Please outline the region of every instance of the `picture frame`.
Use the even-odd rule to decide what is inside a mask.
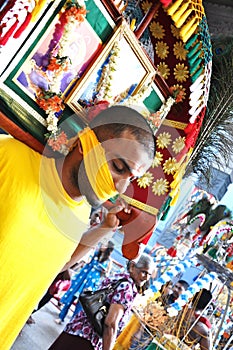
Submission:
[[[70,60],[70,65],[67,71],[64,70],[60,78],[60,90],[65,95],[67,90],[74,80],[81,76],[90,63],[102,48],[102,42],[87,20],[78,24],[71,33],[72,39],[67,49],[66,53]],[[46,32],[41,38],[30,54],[12,79],[13,82],[30,97],[35,101],[35,97],[34,95],[36,87],[41,87],[47,90],[51,78],[47,75],[43,69],[43,60],[46,61],[46,55],[51,42],[53,39],[54,29],[58,20],[55,19]],[[35,62],[33,67],[31,62]],[[34,89],[30,88],[33,84]]]
[[[113,96],[119,96],[124,91],[132,89],[131,94],[133,96],[140,92],[146,85],[153,81],[154,77],[156,74],[156,69],[146,54],[126,21],[122,19],[113,34],[92,66],[84,73],[65,100],[65,103],[76,113],[81,114],[85,124],[90,122],[86,115],[85,110],[95,97],[96,93],[98,94],[98,80],[103,69],[103,68],[108,62],[115,44],[119,42],[120,51],[118,61],[116,78],[113,82],[111,87]],[[163,98],[159,91],[154,87],[162,100]],[[124,80],[120,78],[124,76]]]
[[[23,78],[21,74],[29,67],[31,59],[37,54],[43,51],[44,47],[49,40],[56,25],[58,16],[64,5],[65,1],[55,0],[52,6],[44,16],[27,39],[17,54],[6,68],[2,74],[0,84],[0,95],[1,102],[0,111],[7,118],[15,123],[22,129],[31,134],[37,139],[44,143],[44,136],[46,132],[46,112],[36,104],[34,93],[29,88],[22,83]],[[86,56],[81,68],[84,70],[99,53],[102,48],[102,44],[106,41],[113,31],[118,18],[113,18],[105,6],[104,2],[97,0],[90,0],[86,3],[87,11],[86,18],[80,29],[80,37],[85,31],[92,35],[89,47],[93,48],[91,55]],[[65,105],[64,118],[74,113]],[[72,86],[73,80],[71,79],[66,85],[63,92],[65,94],[68,89]],[[81,70],[77,63],[74,69]],[[93,42],[97,45],[100,45],[94,50]],[[96,25],[95,20],[98,16],[98,26]],[[20,74],[22,79],[19,79]]]

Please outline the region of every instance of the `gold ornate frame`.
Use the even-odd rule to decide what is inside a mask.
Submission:
[[[72,110],[80,115],[80,111],[83,116],[83,120],[88,123],[85,116],[84,109],[81,99],[81,97],[89,95],[94,92],[93,87],[96,87],[95,79],[103,67],[111,52],[116,41],[119,41],[120,45],[124,42],[124,47],[135,59],[135,66],[128,56],[124,55],[124,61],[126,65],[127,73],[136,84],[131,96],[137,94],[147,83],[152,82],[157,70],[155,68],[139,43],[137,39],[124,19],[123,19],[117,27],[115,31],[92,66],[84,73],[65,100],[65,102]],[[120,69],[117,72],[117,79],[123,84],[123,73]]]

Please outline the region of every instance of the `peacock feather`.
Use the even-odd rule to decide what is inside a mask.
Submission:
[[[231,38],[224,47],[224,51],[218,43],[213,43],[214,52],[213,59],[213,67],[210,90],[206,114],[196,143],[186,172],[186,176],[192,173],[197,174],[200,180],[204,179],[209,185],[211,177],[211,169],[216,168],[222,169],[225,167],[229,166],[233,152],[233,39]]]

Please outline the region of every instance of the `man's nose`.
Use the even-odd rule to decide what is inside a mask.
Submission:
[[[116,190],[120,193],[124,193],[129,185],[130,183],[130,178],[128,175],[127,177],[122,179],[123,178],[117,179],[114,181],[115,183]]]

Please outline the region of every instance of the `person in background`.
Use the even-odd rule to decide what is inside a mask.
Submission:
[[[134,332],[129,331],[130,336],[128,342],[127,349],[131,350],[135,350],[140,348],[140,350],[146,350],[148,346],[152,340],[152,336],[144,326],[140,324],[137,318],[135,318],[134,325]],[[189,285],[186,281],[182,280],[178,280],[173,286],[171,282],[165,284],[160,292],[161,295],[155,300],[163,305],[165,309],[171,304],[187,289]],[[121,349],[121,342],[125,342],[121,338],[117,340],[116,348],[115,346],[114,350],[118,350]],[[128,327],[133,327],[130,323]],[[122,348],[126,349],[123,346]],[[138,327],[137,325],[138,322]]]
[[[69,270],[65,270],[65,271],[60,272],[56,277],[38,304],[37,308],[32,312],[34,313],[39,310],[51,300],[54,296],[58,296],[62,293],[68,290],[71,284],[71,274]],[[34,319],[30,316],[26,323],[29,324],[33,324],[35,323]]]
[[[85,289],[96,290],[100,282],[101,277],[108,274],[111,270],[112,262],[110,256],[114,249],[114,244],[110,240],[107,245],[108,246],[100,245],[99,249],[95,253],[91,261],[87,264],[77,273],[72,276],[71,286],[63,296],[60,301],[63,305],[64,304],[59,315],[59,318],[55,319],[55,322],[59,324],[63,323],[66,316],[72,304],[78,299],[81,292]],[[75,308],[74,315],[83,308],[78,301]]]
[[[212,334],[211,329],[211,324],[208,319],[208,318],[202,315],[203,311],[208,305],[212,299],[212,293],[206,289],[202,289],[201,291],[196,293],[193,298],[191,306],[187,311],[185,307],[181,312],[180,316],[176,324],[176,329],[175,333],[178,338],[181,339],[192,349],[198,344],[199,344],[201,350],[213,350]]]
[[[106,350],[112,350],[117,336],[122,330],[129,318],[133,302],[138,293],[138,291],[148,280],[154,269],[154,263],[152,258],[144,252],[137,261],[131,261],[128,267],[128,272],[126,273],[117,274],[114,276],[105,278],[101,284],[101,288],[103,288],[110,284],[115,282],[122,278],[126,278],[126,281],[122,281],[114,291],[108,295],[110,307],[105,320],[103,338],[100,337],[95,331],[92,325],[88,320],[84,311],[82,310],[73,317],[71,321],[67,324],[64,330],[51,346],[48,350],[74,350],[78,349],[87,350],[97,350],[101,349]]]
[[[60,271],[65,270],[72,266],[93,247],[119,225],[118,213],[123,210],[128,211],[127,205],[121,201],[114,204],[110,209],[100,225],[87,230],[91,207],[98,207],[119,193],[125,192],[131,181],[143,175],[151,165],[155,154],[155,142],[153,133],[145,118],[134,109],[124,106],[112,106],[98,113],[86,128],[78,133],[67,146],[67,154],[58,156],[54,159],[40,154],[21,142],[8,135],[0,135],[0,196],[2,204],[0,208],[0,249],[1,253],[0,328],[1,348],[9,349],[39,301],[55,277]]]
[[[180,295],[186,291],[189,286],[189,284],[184,280],[179,280],[172,286],[171,282],[170,282],[163,287],[161,291],[161,295],[158,299],[158,302],[161,301],[161,303],[165,306],[172,304]]]

